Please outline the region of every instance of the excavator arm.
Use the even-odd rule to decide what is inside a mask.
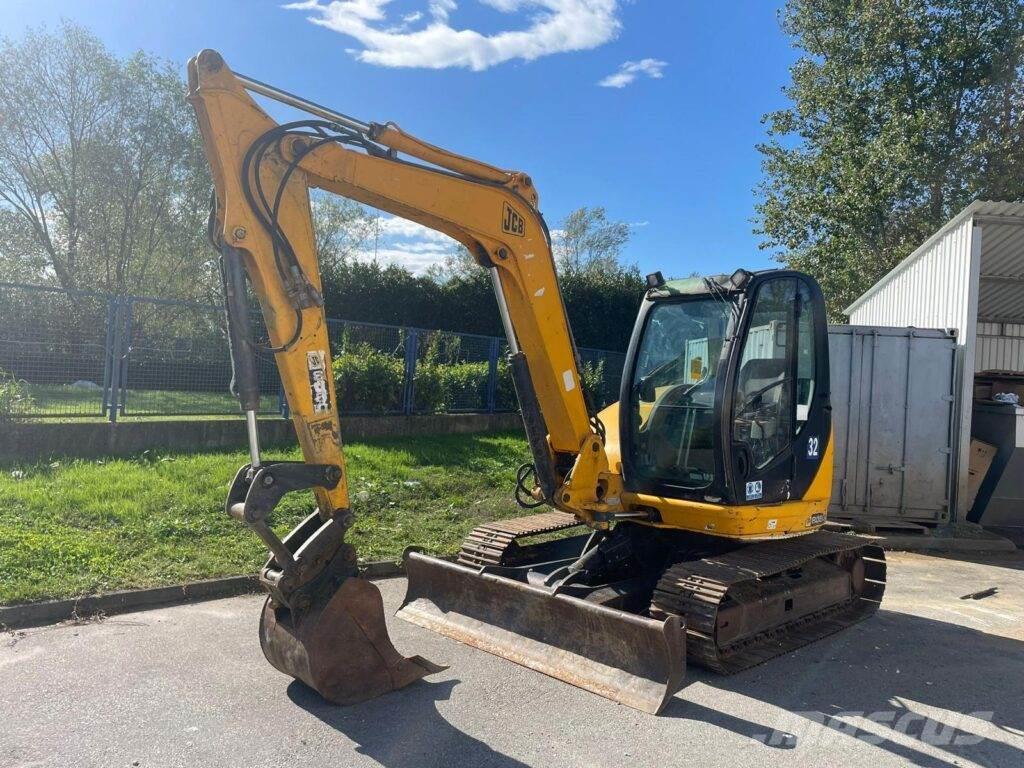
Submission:
[[[490,273],[511,352],[511,363],[536,469],[534,496],[601,526],[618,510],[616,477],[609,473],[599,423],[593,417],[582,388],[577,356],[557,280],[548,229],[537,207],[538,196],[529,177],[460,156],[413,138],[393,124],[362,123],[230,71],[218,53],[205,50],[189,64],[190,99],[196,109],[215,181],[217,206],[212,231],[227,263],[241,261],[260,303],[306,462],[339,466],[343,473],[334,488],[315,490],[323,514],[349,508],[330,370],[330,352],[323,312],[308,190],[315,187],[372,206],[447,234],[465,246]],[[321,116],[280,126],[254,102],[250,90]],[[327,392],[317,392],[321,369]],[[400,159],[399,152],[420,162]]]

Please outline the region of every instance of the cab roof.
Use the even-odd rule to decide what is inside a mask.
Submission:
[[[657,287],[648,290],[647,298],[656,299],[680,296],[693,296],[709,294],[709,282],[722,287],[726,291],[733,290],[729,283],[729,275],[713,275],[705,277],[691,277],[669,280]]]

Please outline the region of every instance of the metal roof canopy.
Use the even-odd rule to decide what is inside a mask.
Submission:
[[[1024,324],[1024,202],[974,201],[953,218],[844,310],[845,314],[852,316],[867,302],[886,287],[892,280],[909,269],[947,235],[969,220],[982,231],[978,277],[977,322]]]
[[[1024,202],[975,201],[961,211],[847,308],[851,324],[955,329],[958,348],[956,380],[951,394],[956,405],[953,447],[956,469],[955,497],[951,506],[954,519],[963,517],[968,510],[960,508],[960,500],[967,498],[974,371],[989,368],[1024,370]]]

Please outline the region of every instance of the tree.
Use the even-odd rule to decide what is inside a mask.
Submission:
[[[314,193],[311,202],[311,208],[316,250],[322,276],[329,281],[364,250],[371,239],[379,235],[379,222],[378,217],[354,201],[333,195]]]
[[[815,275],[822,285],[833,317],[973,198],[1018,199],[1024,194],[1024,6],[1017,0],[874,0],[788,0],[781,22],[803,54],[791,69],[792,82],[783,90],[793,105],[764,116],[770,140],[758,147],[763,156],[764,179],[759,188],[757,232],[780,261]]]
[[[621,252],[631,236],[631,229],[628,223],[609,220],[603,207],[582,207],[570,213],[561,223],[561,227],[553,233],[553,249],[559,273],[562,292],[574,334],[581,345],[621,350],[626,348],[644,289],[644,283],[635,264],[624,264],[621,260]]]
[[[20,40],[0,39],[0,162],[0,249],[7,264],[16,259],[67,289],[88,288],[117,293],[156,292],[188,298],[204,295],[215,274],[212,253],[204,244],[204,223],[208,205],[210,180],[195,121],[185,100],[178,68],[139,52],[123,62],[110,54],[93,34],[67,21],[54,33],[30,31]]]
[[[582,207],[572,212],[563,220],[561,228],[553,233],[552,244],[557,266],[563,275],[586,273],[616,273],[623,269],[620,260],[622,248],[630,238],[630,226],[624,222],[609,221],[603,207]]]
[[[588,274],[615,274],[633,267],[621,264],[621,253],[631,234],[630,224],[609,220],[603,207],[580,207],[569,214],[551,234],[553,255],[558,269],[564,280],[569,275]],[[427,273],[441,284],[454,277],[466,278],[480,269],[475,260],[464,246],[458,244],[441,264],[434,265]]]
[[[439,283],[443,284],[454,279],[471,279],[483,271],[467,248],[459,243],[455,244],[445,256],[443,262],[431,265],[426,271],[427,276]]]

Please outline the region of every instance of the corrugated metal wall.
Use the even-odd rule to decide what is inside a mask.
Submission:
[[[850,324],[883,326],[956,329],[957,335],[956,385],[953,390],[959,393],[954,418],[959,436],[953,443],[956,484],[953,507],[956,513],[966,512],[956,508],[959,499],[966,498],[968,478],[967,463],[970,446],[970,420],[975,362],[982,229],[974,226],[974,216],[968,215],[917,253],[916,257],[899,266],[876,285],[850,313]]]
[[[971,262],[973,219],[969,216],[965,221],[944,235],[903,269],[883,279],[872,293],[850,314],[850,323],[855,325],[910,326],[925,328],[956,328],[962,335],[968,327],[970,311],[973,303],[970,295],[972,266]],[[973,285],[976,292],[976,280]]]
[[[1024,325],[1007,323],[997,323],[983,322],[978,324],[975,360],[975,371],[995,370],[1018,371],[1024,370]]]

